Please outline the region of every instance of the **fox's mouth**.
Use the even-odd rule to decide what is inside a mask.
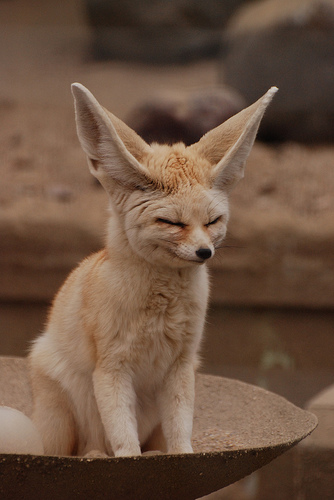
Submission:
[[[199,258],[201,257],[196,257],[192,259],[185,259],[191,262],[197,263],[198,264],[202,264],[206,262],[211,259]]]
[[[195,255],[187,257],[183,255],[181,255],[177,252],[171,248],[165,247],[165,249],[172,258],[185,263],[201,265],[203,264],[209,260],[211,260],[211,256],[210,258],[200,258],[199,256]]]
[[[200,264],[204,264],[209,259],[201,259],[197,257],[193,258],[189,258],[183,257],[171,251],[170,253],[175,257],[184,262],[192,263],[202,265]]]

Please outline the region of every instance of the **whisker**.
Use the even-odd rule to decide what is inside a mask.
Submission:
[[[228,248],[244,249],[248,247],[245,246],[239,245],[229,245],[222,243],[224,244],[219,245],[214,248],[218,249]]]

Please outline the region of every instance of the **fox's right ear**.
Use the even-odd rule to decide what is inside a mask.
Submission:
[[[213,184],[217,187],[229,193],[241,178],[243,177],[245,164],[254,142],[260,122],[267,107],[278,89],[276,87],[272,87],[256,102],[233,116],[225,122],[207,133],[195,144],[189,147],[198,154],[206,158],[213,166],[211,175]]]
[[[82,147],[87,156],[91,173],[98,179],[108,192],[112,191],[116,182],[126,187],[135,188],[145,188],[149,181],[149,174],[145,167],[141,164],[141,160],[151,151],[151,147],[124,123],[102,107],[91,93],[82,84],[75,83],[71,85],[75,106],[77,133]]]

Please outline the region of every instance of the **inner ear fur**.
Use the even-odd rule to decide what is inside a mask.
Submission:
[[[261,120],[266,109],[278,89],[273,87],[257,101],[250,106],[233,116],[225,122],[207,133],[195,144],[189,147],[195,152],[209,161],[213,167],[212,170],[212,183],[221,189],[229,192],[244,175],[244,167],[254,142]]]
[[[115,181],[129,187],[144,187],[148,184],[149,175],[147,170],[141,162],[145,156],[151,152],[151,147],[129,127],[119,119],[102,107],[91,93],[82,84],[74,83],[72,89],[75,106],[77,133],[82,147],[87,156],[90,169],[93,175],[98,178],[103,186],[109,191]]]

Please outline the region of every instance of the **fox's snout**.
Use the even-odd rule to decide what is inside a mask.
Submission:
[[[202,263],[210,259],[214,254],[214,247],[210,245],[211,246],[204,246],[194,247],[191,245],[188,246],[185,244],[179,247],[176,252],[176,255],[182,259],[194,262]]]
[[[192,238],[186,239],[179,243],[175,249],[175,255],[183,260],[198,263],[202,263],[213,257],[215,252],[215,248],[214,244],[211,240],[208,235],[201,234],[203,231],[198,230],[193,233]],[[203,237],[198,237],[201,235]]]
[[[191,234],[190,241],[184,243],[187,245],[188,242],[190,252],[194,253],[189,257],[193,260],[201,262],[207,261],[209,259],[214,255],[215,251],[215,245],[207,229],[205,229],[202,227],[198,227],[193,230]]]

